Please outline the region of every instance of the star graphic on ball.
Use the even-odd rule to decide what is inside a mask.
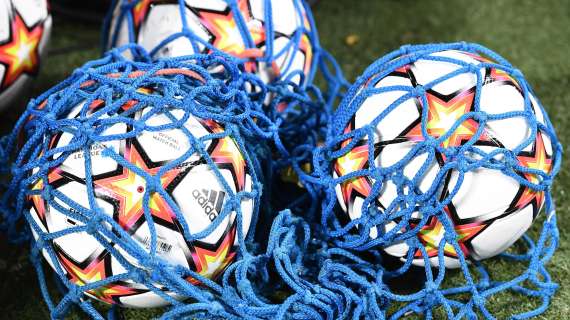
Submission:
[[[234,11],[230,6],[225,11],[221,12],[206,10],[197,10],[200,20],[212,36],[212,45],[217,48],[225,52],[240,58],[253,58],[263,56],[263,51],[257,48],[265,41],[265,31],[261,22],[253,19],[249,5],[249,1],[245,0],[238,0],[237,7],[243,19],[249,34],[242,34],[238,25],[238,20]],[[254,47],[247,45],[250,39]]]
[[[427,106],[428,110],[427,114],[428,116],[426,130],[429,135],[435,138],[439,138],[447,134],[460,119],[464,115],[472,111],[473,105],[474,93],[471,89],[458,94],[447,100],[432,93],[426,93]],[[476,120],[469,118],[459,123],[455,129],[451,132],[448,138],[441,142],[441,147],[457,147],[468,141],[475,136],[479,128],[479,124]],[[414,127],[404,135],[411,141],[423,141],[425,138],[422,133],[422,124],[418,121]],[[490,138],[486,130],[484,129],[477,141],[489,141]]]
[[[54,245],[60,263],[67,273],[68,279],[76,285],[81,286],[106,279],[111,272],[111,255],[105,250],[96,257],[92,259],[88,259],[83,263],[79,263],[75,261],[56,245]],[[148,290],[134,288],[130,284],[120,281],[116,281],[96,288],[85,291],[85,293],[92,296],[101,301],[111,304],[122,304],[119,298],[148,292]]]
[[[237,228],[235,221],[232,225],[231,224],[216,244],[210,244],[199,241],[194,241],[190,247],[192,252],[192,261],[195,267],[195,271],[206,278],[212,279],[216,279],[227,267],[232,262],[236,255],[234,244],[236,238]],[[194,284],[199,284],[199,280],[189,277],[186,280]]]
[[[17,12],[10,26],[10,39],[5,43],[0,45],[0,61],[5,67],[4,77],[0,84],[0,89],[7,88],[12,84],[23,74],[33,75],[37,73],[40,59],[39,54],[39,46],[44,30],[43,24],[38,24],[34,27],[28,28],[23,20]]]
[[[123,229],[130,232],[135,232],[138,227],[145,221],[144,216],[144,199],[147,188],[147,180],[132,169],[124,166],[121,174],[96,180],[94,181],[96,194],[103,198],[109,198],[118,202],[118,206],[115,218]],[[175,214],[166,201],[158,192],[154,192],[149,196],[148,205],[151,215],[163,223],[174,226],[176,223],[176,218]],[[152,176],[156,175],[161,167],[151,167],[142,156],[135,144],[132,144],[125,153],[126,159],[135,167]],[[164,173],[160,178],[161,186],[166,190],[180,172],[181,170],[176,167]]]
[[[229,136],[226,136],[221,138],[212,140],[209,152],[213,162],[221,169],[227,169],[231,171],[235,186],[237,191],[243,191],[245,187],[246,177],[248,168],[242,153],[240,149],[233,138]],[[213,134],[224,132],[224,128],[219,124],[212,120],[201,120],[201,122],[208,131]]]
[[[334,165],[334,169],[338,176],[341,177],[352,172],[368,168],[369,152],[368,146],[365,141],[364,144],[360,143],[344,155],[336,159]],[[371,184],[366,176],[359,176],[341,183],[340,187],[345,204],[350,208],[356,194],[366,197],[370,194]],[[346,134],[353,130],[354,124],[354,118],[345,129],[344,132]],[[346,147],[353,139],[347,139],[341,143],[341,147]]]
[[[530,169],[540,170],[546,174],[550,173],[552,166],[552,157],[547,153],[544,140],[543,133],[538,131],[531,151],[523,151],[516,157],[521,165]],[[519,210],[531,204],[533,204],[534,216],[536,216],[541,207],[544,200],[544,192],[535,190],[522,184],[511,206],[511,210]],[[522,176],[530,182],[534,184],[537,184],[541,181],[538,175],[530,173],[521,173]]]

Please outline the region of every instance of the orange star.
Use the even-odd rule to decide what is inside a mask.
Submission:
[[[367,144],[363,144],[355,147],[344,155],[336,159],[334,164],[334,168],[339,177],[341,177],[352,172],[367,168],[369,156],[369,152]],[[365,176],[361,176],[343,182],[340,186],[345,203],[349,205],[353,198],[353,191],[355,191],[359,194],[365,197],[370,194],[371,187],[369,181]],[[351,131],[354,123],[352,121],[343,132],[347,133]],[[344,147],[350,143],[352,139],[348,139],[342,142],[341,146]]]
[[[238,0],[238,9],[244,19],[255,48],[248,48],[246,42],[239,30],[236,19],[234,15],[234,11],[229,8],[223,12],[216,12],[201,10],[198,11],[198,15],[202,23],[213,36],[213,40],[212,45],[217,48],[225,52],[240,58],[254,58],[263,56],[263,51],[256,47],[265,41],[265,31],[262,25],[251,23],[253,19],[249,6],[248,0]]]
[[[313,54],[312,45],[310,41],[308,36],[305,33],[301,38],[301,40],[299,46],[300,49],[305,55],[304,73],[307,75],[310,73],[310,69],[312,64]]]
[[[150,8],[150,6],[153,2],[155,0],[141,0],[131,9],[132,13],[134,25],[138,29],[144,20]],[[132,2],[133,0],[129,1]]]
[[[48,228],[46,217],[46,214],[48,210],[45,199],[40,194],[29,195],[28,199],[35,210],[36,213],[46,229]],[[63,179],[60,168],[55,168],[49,171],[47,176],[48,182],[52,187],[56,184]],[[31,190],[38,191],[42,191],[44,188],[44,180],[40,178],[33,184]]]
[[[443,225],[435,215],[429,223],[424,226],[418,233],[418,237],[427,250],[428,257],[434,257],[438,255],[439,244],[442,239],[444,239],[445,229]],[[456,239],[463,253],[467,256],[469,255],[469,251],[466,245],[466,242],[474,237],[485,228],[485,225],[477,222],[462,224],[456,224],[454,228],[457,235]],[[446,243],[444,246],[444,255],[453,257],[457,257],[457,253],[453,245]],[[418,249],[415,254],[415,258],[421,258],[423,253]]]
[[[57,250],[58,259],[62,266],[67,271],[67,275],[70,281],[75,284],[81,286],[98,281],[103,280],[107,278],[107,272],[110,267],[110,257],[106,251],[94,259],[89,262],[84,266],[77,264],[70,258],[66,256],[63,250]],[[85,291],[86,293],[101,301],[111,304],[120,304],[119,298],[132,295],[141,294],[149,290],[138,289],[123,285],[118,282],[114,282],[97,288]]]
[[[521,165],[531,169],[539,170],[547,174],[551,172],[552,162],[551,156],[548,155],[546,151],[544,141],[541,132],[537,132],[535,143],[531,152],[521,152],[517,157]],[[536,215],[541,207],[544,200],[544,192],[540,191],[536,191],[528,187],[522,186],[519,192],[520,196],[516,198],[512,207],[518,210],[523,208],[532,203],[534,207]],[[527,173],[522,175],[530,182],[537,185],[540,181],[538,175]]]
[[[139,225],[143,222],[144,218],[143,200],[147,184],[145,179],[128,168],[124,167],[122,174],[98,180],[95,181],[95,191],[101,196],[107,196],[113,198],[119,202],[118,206],[117,221],[125,230],[134,232]],[[157,193],[153,193],[150,197],[148,205],[152,216],[157,218],[161,221],[170,224],[175,224],[175,214],[162,197]],[[125,153],[125,156],[130,163],[151,175],[156,175],[161,167],[150,168],[146,163],[135,146],[131,146]],[[179,173],[181,169],[173,168],[165,173],[160,179],[162,187],[166,189]]]
[[[346,154],[336,160],[334,166],[335,170],[340,177],[352,172],[363,169],[367,166],[368,158],[368,149],[367,145],[361,145],[354,148]],[[348,203],[354,190],[360,194],[365,197],[369,195],[371,187],[366,177],[356,177],[346,181],[341,184],[341,189],[345,203]]]
[[[30,29],[26,25],[18,13],[16,13],[10,29],[11,39],[6,43],[0,46],[0,61],[6,68],[4,78],[0,84],[0,89],[6,88],[16,81],[23,73],[32,75],[37,73],[39,65],[39,54],[38,47],[43,34],[44,28],[41,23]]]
[[[244,190],[247,171],[247,165],[242,153],[234,139],[228,136],[212,141],[213,150],[209,153],[214,163],[220,168],[225,169],[229,169],[232,173],[237,192]],[[219,133],[224,132],[223,126],[212,120],[203,120],[202,123],[211,133]]]
[[[487,83],[494,82],[498,81],[512,84],[513,85],[518,89],[520,90],[520,86],[517,80],[516,80],[508,73],[502,70],[494,68],[488,68],[488,75],[486,81]]]
[[[195,271],[206,278],[215,279],[226,269],[235,257],[236,253],[233,248],[236,235],[236,227],[234,223],[216,245],[208,244],[203,244],[204,247],[197,246],[198,242],[194,243],[192,257],[195,267]],[[186,280],[194,284],[198,284],[201,282],[189,276]]]
[[[457,95],[447,102],[430,93],[426,94],[428,105],[428,112],[427,131],[429,135],[435,138],[439,138],[448,132],[461,116],[471,111],[474,97],[474,92],[470,91],[466,91]],[[478,122],[472,119],[468,119],[462,122],[446,140],[441,143],[442,147],[456,147],[469,140],[476,134],[479,125]],[[406,134],[406,137],[413,141],[422,141],[425,139],[422,134],[421,122],[420,122]],[[479,140],[489,141],[490,139],[487,133],[484,131]]]

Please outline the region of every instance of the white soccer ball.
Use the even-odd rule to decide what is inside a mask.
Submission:
[[[340,177],[355,171],[368,168],[368,156],[373,153],[376,168],[386,168],[395,165],[406,156],[412,154],[414,146],[425,139],[422,133],[422,111],[427,108],[427,133],[434,138],[439,138],[448,132],[461,116],[474,110],[475,95],[480,94],[480,110],[492,115],[525,110],[524,96],[519,83],[505,72],[495,68],[477,66],[489,60],[473,53],[452,50],[433,53],[431,57],[452,58],[475,66],[477,71],[458,74],[426,90],[427,107],[419,97],[405,100],[377,123],[373,142],[376,150],[369,153],[367,142],[369,138],[364,138],[351,150],[333,163],[333,177]],[[466,173],[459,191],[445,209],[458,235],[457,240],[465,257],[471,260],[479,260],[495,256],[508,248],[529,228],[543,206],[544,193],[534,191],[497,169],[481,168]],[[359,90],[397,86],[408,88],[428,85],[435,80],[463,67],[457,63],[421,58],[415,62],[402,67],[384,77],[374,76]],[[513,150],[530,137],[533,129],[524,116],[487,121],[482,134],[473,146],[486,153],[499,148]],[[458,172],[454,169],[446,173],[444,186],[431,186],[447,159],[444,153],[438,151],[432,161],[428,160],[428,153],[419,151],[403,169],[405,178],[416,179],[420,194],[436,189],[434,196],[443,198],[453,189],[458,180]],[[370,176],[359,176],[336,186],[337,200],[343,213],[350,221],[362,217],[363,202],[371,192],[374,181]],[[392,104],[408,92],[404,89],[373,94],[365,99],[349,122],[344,132],[350,132],[369,124]],[[546,174],[551,172],[553,148],[549,135],[539,129],[533,141],[516,155],[520,166],[540,170]],[[432,265],[438,266],[438,245],[444,237],[444,228],[437,218],[432,217],[416,236],[425,247]],[[479,125],[477,120],[470,118],[459,125],[441,145],[445,149],[458,148],[474,137]],[[393,180],[383,182],[378,197],[372,202],[380,211],[389,214],[385,211],[397,197],[411,193],[410,189],[398,190]],[[387,253],[404,260],[410,247],[403,241],[384,248]],[[447,267],[458,267],[460,263],[453,245],[446,244],[444,248],[444,262]],[[535,98],[530,94],[531,108],[538,122],[546,125],[545,115]],[[533,184],[541,180],[538,175],[516,172]],[[412,262],[416,265],[424,265],[422,254],[417,249]],[[478,71],[484,84],[481,91],[476,93]],[[380,227],[371,227],[370,238],[377,238]],[[388,232],[397,225],[393,220],[381,231]],[[421,216],[417,211],[412,216],[412,226],[420,220]],[[477,159],[480,155],[470,154],[471,159]],[[502,155],[495,158],[501,162]],[[422,171],[424,176],[415,176]]]
[[[190,150],[191,142],[185,130],[198,139],[209,134],[225,132],[222,125],[212,120],[190,116],[182,128],[157,131],[145,131],[133,138],[111,140],[107,142],[95,143],[90,146],[92,186],[96,206],[116,221],[136,242],[144,250],[150,253],[151,233],[144,211],[145,196],[149,197],[148,205],[157,235],[157,256],[166,262],[193,270],[205,277],[215,280],[236,257],[238,246],[236,211],[229,207],[230,195],[240,192],[250,192],[252,188],[251,170],[232,135],[204,141],[206,151],[221,174],[222,180],[217,177],[214,170],[200,154],[196,153],[160,175],[160,182],[168,197],[155,192],[147,194],[147,181],[133,170],[108,157],[103,156],[103,149],[110,148],[139,170],[151,175],[158,175],[159,170]],[[47,184],[56,192],[65,197],[55,197],[49,202],[40,194],[30,196],[30,211],[35,223],[41,227],[42,232],[54,233],[85,225],[72,214],[84,215],[94,209],[89,200],[86,182],[85,153],[77,148],[60,165],[49,170],[48,181],[38,179],[32,186],[32,190],[44,190]],[[100,241],[86,232],[74,232],[54,239],[51,243],[57,258],[54,262],[44,249],[44,256],[53,268],[58,264],[71,282],[81,286],[127,272],[118,258],[102,245]],[[154,307],[166,305],[167,301],[140,283],[128,279],[114,282],[97,289],[85,291],[88,296],[107,303],[130,307]],[[174,109],[148,117],[149,107],[145,107],[129,116],[136,120],[144,117],[145,124],[154,128],[172,123],[172,117],[182,119],[185,115],[182,109]],[[210,234],[198,240],[187,241],[183,234],[181,220],[177,218],[173,205],[177,206],[184,218],[191,234],[202,232],[225,210],[232,210]],[[67,114],[67,119],[88,118],[105,104],[101,100],[96,100],[87,107],[83,100]],[[59,133],[49,138],[49,150],[72,145],[76,137],[65,128],[60,128]],[[254,199],[241,197],[242,231],[247,234],[252,218]],[[106,136],[122,134],[134,129],[123,122],[105,128],[101,135]],[[112,244],[128,262],[141,268],[135,259],[117,245]],[[177,299],[184,298],[155,283],[163,292]],[[133,100],[125,103],[125,111],[138,101]],[[190,283],[199,284],[198,280],[188,277]],[[56,153],[54,160],[59,159],[63,153]],[[169,204],[168,196],[174,202]]]
[[[47,0],[0,0],[0,110],[8,107],[20,97],[29,80],[37,75],[45,48],[49,39],[52,21],[48,9]]]
[[[301,75],[312,77],[315,61],[313,54],[315,40],[305,4],[300,0],[238,0],[235,9],[229,6],[230,1],[220,0],[180,0],[172,2],[164,2],[149,0],[120,0],[112,10],[112,18],[110,24],[107,44],[109,48],[120,46],[129,43],[137,43],[150,52],[154,58],[183,56],[195,53],[207,53],[216,48],[244,60],[247,71],[255,73],[267,83],[277,78],[301,84]],[[271,6],[271,22],[266,21],[266,9]],[[268,35],[268,26],[270,22],[272,26],[272,35]],[[270,37],[272,38],[272,47],[268,49],[267,44]],[[244,27],[245,32],[241,33],[239,27],[241,23]],[[183,33],[184,25],[188,31]]]

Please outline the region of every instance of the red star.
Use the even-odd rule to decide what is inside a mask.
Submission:
[[[551,156],[548,155],[546,151],[544,141],[541,132],[537,132],[535,143],[531,152],[522,152],[516,157],[519,161],[520,165],[532,169],[540,170],[546,174],[550,173],[552,165],[552,161]],[[544,200],[544,192],[540,191],[536,191],[528,187],[522,186],[519,191],[519,195],[511,207],[519,210],[532,203],[536,214],[541,207]],[[526,173],[522,175],[530,182],[537,185],[540,181],[538,175]]]
[[[214,163],[220,168],[229,169],[232,173],[237,192],[244,190],[247,171],[247,165],[243,156],[235,140],[229,136],[211,141],[214,149],[209,153]],[[219,133],[224,132],[224,128],[219,124],[212,120],[203,120],[202,123],[211,133]]]
[[[198,15],[201,22],[213,36],[212,45],[217,48],[225,52],[240,58],[255,58],[263,56],[263,51],[257,47],[265,41],[265,32],[264,27],[260,24],[250,23],[253,19],[249,6],[248,0],[238,0],[238,8],[246,23],[249,33],[256,48],[248,48],[245,40],[240,32],[234,15],[234,11],[230,9],[223,12],[215,12],[202,10],[198,10]]]
[[[0,46],[0,61],[6,68],[4,78],[0,84],[0,89],[6,88],[16,81],[23,73],[32,75],[37,73],[39,65],[39,54],[38,47],[43,34],[44,28],[41,23],[30,29],[26,25],[18,13],[16,13],[10,29],[11,39],[10,41]]]
[[[62,266],[67,271],[67,275],[70,281],[75,284],[81,286],[98,281],[106,279],[110,266],[110,262],[111,256],[105,251],[97,257],[84,266],[77,264],[70,258],[66,256],[63,250],[57,250],[58,259]],[[140,294],[147,292],[149,290],[137,289],[132,287],[118,282],[114,282],[97,288],[85,291],[87,294],[103,302],[110,304],[120,304],[119,298],[122,297]]]
[[[107,196],[119,201],[117,222],[127,231],[135,231],[144,218],[143,200],[147,184],[145,179],[129,169],[124,167],[121,174],[116,176],[100,179],[95,181],[95,191],[101,196]],[[157,193],[153,193],[150,197],[148,205],[152,216],[157,218],[161,221],[171,224],[175,224],[175,214],[162,197]],[[156,175],[161,167],[149,168],[136,147],[132,146],[126,150],[125,155],[127,161],[151,175]],[[176,177],[180,173],[180,169],[174,168],[165,173],[160,179],[162,186],[165,190]]]
[[[234,244],[236,236],[236,227],[234,223],[216,245],[205,244],[203,247],[198,246],[199,242],[194,243],[193,248],[192,257],[195,267],[195,271],[206,278],[213,279],[215,280],[229,265],[235,257],[236,253],[234,249]],[[186,280],[194,284],[198,284],[201,282],[189,276]]]
[[[428,104],[428,110],[427,133],[434,138],[438,138],[444,135],[448,132],[461,116],[471,111],[474,97],[474,92],[470,91],[464,91],[448,101],[443,100],[430,93],[425,94]],[[444,147],[456,147],[461,145],[472,138],[476,133],[478,129],[479,123],[472,119],[468,119],[460,124],[446,140],[440,144]],[[422,133],[421,121],[416,126],[406,133],[406,137],[413,141],[422,141],[425,139]],[[491,141],[488,134],[485,129],[478,140]]]

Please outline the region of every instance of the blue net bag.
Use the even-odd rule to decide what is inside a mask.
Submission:
[[[301,261],[301,249],[307,243],[295,241],[300,232],[309,232],[300,220],[285,211],[278,219],[269,209],[263,210],[265,222],[260,221],[261,194],[265,171],[260,162],[269,148],[286,154],[295,145],[283,138],[283,130],[266,111],[266,95],[277,96],[297,106],[296,115],[311,114],[325,105],[318,90],[314,88],[314,95],[293,90],[291,83],[275,83],[268,87],[229,56],[216,54],[187,56],[151,62],[148,54],[140,47],[128,46],[113,51],[75,71],[71,77],[31,102],[12,133],[3,140],[4,161],[12,161],[11,181],[2,200],[3,226],[15,243],[31,239],[31,260],[37,271],[41,290],[53,318],[63,318],[76,306],[93,318],[118,317],[122,312],[120,307],[170,307],[156,312],[163,317],[246,318],[272,317],[276,309],[286,315],[292,305],[273,305],[270,301],[292,294],[286,281],[274,281],[275,274],[294,273]],[[307,142],[319,135],[306,125],[298,130]],[[318,119],[313,125],[325,125],[319,117],[303,116],[307,122]],[[135,61],[123,58],[126,50],[137,53]],[[269,262],[274,254],[285,260],[276,266]],[[284,228],[289,235],[281,239]],[[282,257],[284,249],[292,253]]]
[[[265,98],[263,102],[266,116],[279,128],[279,134],[273,137],[274,143],[264,152],[265,174],[274,186],[270,190],[282,189],[281,193],[266,191],[267,198],[273,199],[269,205],[277,209],[290,208],[297,212],[315,212],[318,204],[317,190],[298,178],[311,170],[311,149],[324,140],[326,124],[331,113],[333,103],[340,97],[347,83],[334,59],[320,45],[317,30],[308,3],[300,0],[235,0],[191,2],[180,0],[168,2],[145,0],[115,0],[107,15],[103,32],[103,47],[107,49],[133,42],[144,47],[152,59],[199,53],[224,52],[242,64],[245,71],[257,75],[261,81],[261,86],[247,88]],[[323,95],[313,84],[317,79],[328,86]],[[308,97],[314,101],[324,101],[325,105],[306,102]],[[126,52],[128,57],[136,56],[138,52]],[[275,83],[288,84],[279,86],[275,87]]]
[[[552,180],[560,168],[562,148],[546,113],[520,72],[499,55],[477,44],[454,43],[402,47],[373,63],[350,89],[331,120],[326,143],[315,155],[315,175],[321,179],[326,191],[321,220],[326,235],[340,248],[376,253],[383,260],[374,267],[382,274],[383,284],[375,287],[379,295],[395,303],[383,314],[398,318],[413,313],[421,314],[428,318],[493,318],[494,302],[505,292],[535,298],[536,304],[512,318],[525,318],[544,312],[556,288],[545,267],[558,242],[555,211],[551,193]],[[508,268],[512,274],[497,276],[484,260],[497,255],[498,265],[516,260],[519,268]],[[545,213],[535,224],[543,228],[528,233],[508,252],[502,253],[514,243],[538,216],[543,204]],[[405,285],[412,279],[417,285]],[[398,284],[391,287],[383,283]]]
[[[311,85],[316,74],[322,55],[326,55],[320,46],[317,31],[310,8],[306,2],[298,0],[277,1],[273,0],[233,0],[194,2],[180,0],[163,3],[159,1],[145,0],[115,0],[107,14],[103,34],[103,45],[106,50],[130,43],[136,43],[145,48],[153,59],[164,57],[173,57],[195,53],[225,52],[244,65],[246,71],[257,75],[266,83],[277,81],[290,82],[302,87]],[[284,103],[275,106],[281,111],[285,108]],[[129,52],[127,56],[131,56],[137,52]]]
[[[317,88],[299,90],[290,82],[265,83],[232,58],[222,54],[188,56],[153,61],[141,47],[131,46],[109,52],[104,58],[86,64],[64,82],[32,101],[11,135],[3,139],[3,158],[13,156],[12,178],[2,201],[3,225],[17,242],[32,238],[31,259],[37,271],[41,290],[53,318],[63,318],[76,309],[95,319],[138,316],[117,304],[137,306],[136,295],[146,295],[143,303],[153,302],[155,317],[211,319],[394,319],[415,314],[429,318],[493,318],[492,301],[503,291],[537,299],[531,310],[522,311],[513,318],[527,318],[545,311],[557,287],[545,267],[557,246],[558,234],[550,186],[560,167],[561,149],[548,118],[537,100],[530,100],[531,91],[520,73],[501,57],[479,45],[457,44],[404,47],[373,64],[349,91],[331,121],[318,110],[331,110],[330,90],[323,96]],[[419,188],[404,188],[398,200],[408,206],[391,206],[391,215],[383,215],[374,201],[385,181],[394,180],[401,185],[414,185],[400,168],[383,169],[370,160],[369,167],[335,178],[331,171],[336,161],[364,140],[375,135],[372,124],[346,131],[346,125],[369,95],[392,91],[405,91],[406,97],[395,101],[388,110],[395,110],[405,100],[425,97],[433,86],[462,73],[478,74],[487,67],[505,72],[493,75],[505,81],[517,81],[524,103],[523,112],[495,115],[476,110],[458,120],[474,119],[482,123],[500,117],[527,117],[531,133],[520,147],[488,154],[476,150],[478,144],[465,144],[471,153],[459,162],[461,148],[439,146],[450,137],[444,134],[416,144],[423,154],[445,154],[449,168],[467,170],[490,166],[534,191],[543,192],[546,214],[539,218],[543,229],[530,231],[516,248],[492,260],[512,263],[512,274],[497,276],[489,265],[463,252],[453,223],[444,210],[435,210],[447,201]],[[100,190],[99,180],[110,178],[93,174],[92,159],[99,157],[128,169],[142,182],[129,192],[141,194],[140,219],[147,222],[148,233],[142,235],[126,231],[131,220],[108,214],[99,199],[110,196],[114,189]],[[321,217],[300,204],[297,211],[264,211],[261,194],[271,190],[266,179],[273,179],[275,161],[265,162],[268,153],[279,152],[287,157],[308,194],[314,194],[313,209],[322,204]],[[458,50],[486,58],[472,62],[446,57],[426,58],[457,64],[459,68],[431,83],[420,86],[391,86],[375,89],[376,82],[406,66],[444,50]],[[108,277],[84,270],[98,263],[69,267],[57,239],[81,234],[89,236],[115,259],[110,269],[121,271]],[[169,171],[191,168],[202,166],[213,177],[196,179],[202,185],[185,196],[205,205],[195,212],[208,218],[207,226],[196,232],[170,187]],[[361,176],[373,176],[371,192],[363,201],[367,209],[352,221],[337,203],[336,186]],[[178,230],[192,258],[221,257],[221,262],[203,268],[175,263],[164,253],[170,249],[161,228],[168,219],[180,221]],[[176,138],[191,141],[182,151],[158,152],[158,157],[177,157],[152,168],[153,157],[126,158],[126,151],[146,144],[132,141],[130,148],[113,145],[113,141],[139,140],[150,132],[152,139],[171,147]],[[535,141],[539,132],[551,139],[551,169],[547,171],[526,168],[511,159]],[[312,126],[302,127],[296,137],[293,125],[284,131],[282,118],[267,111],[267,95],[298,106],[290,109],[293,116],[303,115]],[[72,199],[79,189],[59,190],[58,179],[69,176],[70,158],[83,164],[86,201]],[[225,174],[229,159],[214,152],[221,144],[241,154],[250,179]],[[420,236],[431,217],[437,217],[446,232],[434,251]],[[62,213],[65,228],[48,231],[37,213],[43,203],[45,207]],[[408,254],[394,258],[382,248],[404,241]],[[447,243],[455,250],[459,271],[445,267]],[[337,97],[344,82],[334,66],[328,74]],[[170,216],[161,216],[154,209],[162,204],[172,209]],[[221,208],[212,221],[207,206],[215,208],[222,198]],[[302,166],[312,156],[314,169],[308,174]],[[171,130],[181,130],[175,138],[156,134]],[[124,49],[135,53],[136,61],[124,59]],[[323,146],[313,151],[322,134],[328,134]],[[542,120],[529,111],[532,105],[542,111]],[[478,75],[475,87],[479,89],[488,78]],[[118,133],[110,129],[119,124],[131,129]],[[386,224],[393,219],[400,226],[385,231]],[[228,240],[207,246],[208,237]],[[413,213],[420,202],[423,208],[421,217]],[[186,127],[189,119],[196,119],[195,126]],[[442,183],[440,175],[430,183]],[[212,189],[211,181],[217,181],[218,189]],[[425,266],[417,266],[418,255]],[[374,120],[379,123],[388,111]],[[376,227],[375,238],[369,232]]]

